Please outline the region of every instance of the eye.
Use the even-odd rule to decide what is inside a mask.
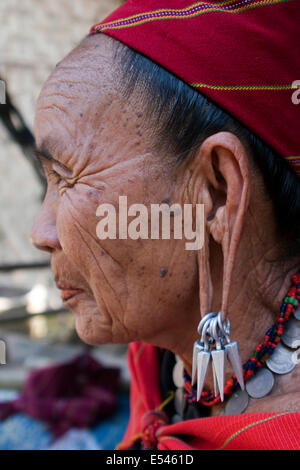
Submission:
[[[54,170],[52,169],[49,173],[49,174],[54,176],[55,178],[55,183],[56,185],[60,184],[63,180],[63,179],[60,174],[59,174]]]

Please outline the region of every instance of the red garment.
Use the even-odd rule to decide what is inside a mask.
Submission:
[[[159,410],[162,400],[159,379],[159,349],[153,346],[139,342],[130,343],[128,354],[128,361],[132,379],[130,401],[131,411],[130,420],[122,442],[118,445],[117,449],[128,449],[136,440],[141,439],[147,449],[157,445],[158,450],[216,450],[220,449],[233,450],[300,450],[300,413],[246,413],[239,415],[214,417],[194,419],[168,425],[168,419],[163,411]]]
[[[214,0],[194,2],[190,0],[129,0],[100,23],[92,27],[91,34],[102,32],[117,39],[158,63],[198,90],[235,117],[288,160],[296,173],[300,176],[299,124],[300,120],[300,89],[300,63],[299,58],[300,26],[300,0]]]

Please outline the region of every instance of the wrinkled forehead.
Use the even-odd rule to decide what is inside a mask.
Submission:
[[[44,133],[51,133],[54,119],[57,124],[59,120],[72,136],[79,130],[78,126],[84,127],[92,122],[99,124],[99,119],[105,114],[105,110],[113,104],[119,107],[118,96],[116,90],[117,70],[114,57],[114,40],[104,35],[87,37],[64,59],[59,63],[43,87],[37,102],[35,122],[35,134],[37,142],[45,137]]]

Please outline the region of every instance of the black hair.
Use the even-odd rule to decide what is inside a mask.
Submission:
[[[117,43],[116,54],[120,59],[121,71],[121,81],[122,91],[127,99],[135,91],[143,104],[149,119],[153,124],[154,147],[158,149],[166,150],[172,154],[180,164],[194,150],[198,148],[207,137],[217,132],[226,131],[234,133],[241,141],[262,174],[267,192],[273,203],[279,233],[287,238],[288,242],[287,251],[288,256],[299,256],[300,252],[300,181],[286,160],[236,119],[179,78],[148,58],[121,43]]]

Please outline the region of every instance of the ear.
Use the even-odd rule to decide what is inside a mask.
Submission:
[[[221,245],[223,256],[223,285],[221,310],[225,319],[227,313],[229,292],[233,267],[249,199],[249,166],[247,153],[241,141],[233,134],[229,132],[221,132],[208,137],[202,144],[193,161],[192,177],[193,183],[191,187],[193,194],[189,193],[194,202],[204,204],[205,220],[206,225],[204,246],[198,253],[200,289],[200,301],[201,317],[211,311],[213,292],[210,263],[214,261],[209,259],[209,240],[211,235],[215,241]]]

